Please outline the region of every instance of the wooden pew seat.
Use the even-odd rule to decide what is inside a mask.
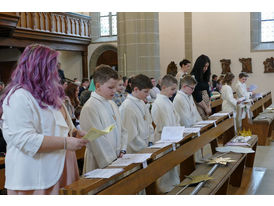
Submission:
[[[0,157],[0,190],[4,189],[5,179],[5,159],[4,157]]]
[[[274,111],[272,110],[265,109],[262,113],[260,113],[257,117],[253,119],[252,131],[253,133],[258,135],[258,145],[264,145],[262,146],[270,145],[271,139],[273,137],[271,137],[274,121]],[[274,105],[269,106],[273,109]]]
[[[236,160],[236,162],[232,162],[225,166],[219,165],[212,175],[213,179],[206,182],[197,194],[202,195],[210,195],[214,194],[223,195],[227,194],[228,186],[230,184],[235,187],[240,187],[243,173],[245,167],[253,167],[254,157],[255,159],[255,153],[246,154],[234,153],[230,152],[230,153],[224,155],[221,157],[229,157],[232,159]],[[192,176],[206,174],[209,172],[214,165],[209,165],[205,163],[197,165],[196,169],[190,175]],[[251,140],[249,142],[253,150],[257,151],[256,150],[257,143],[258,139],[256,135],[253,135]],[[195,186],[190,186],[179,194],[181,195],[186,195],[190,194],[194,190]],[[169,195],[174,195],[178,193],[183,187],[176,186],[171,192],[167,193]],[[218,156],[223,153],[216,152],[212,157]],[[185,178],[182,182],[185,183],[189,182],[189,178]]]

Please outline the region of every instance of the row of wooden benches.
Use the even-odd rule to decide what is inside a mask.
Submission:
[[[122,194],[124,195],[135,194],[144,189],[146,189],[146,194],[156,194],[156,180],[171,169],[180,164],[180,178],[182,182],[187,174],[189,175],[194,172],[199,173],[201,166],[197,167],[194,160],[194,153],[209,143],[210,143],[213,155],[218,155],[215,149],[218,145],[218,138],[222,137],[223,144],[227,143],[231,139],[235,136],[234,123],[233,119],[226,116],[221,117],[212,117],[209,119],[215,119],[217,124],[216,128],[211,124],[201,130],[201,135],[197,137],[197,134],[187,134],[182,141],[178,142],[176,150],[173,150],[171,145],[161,149],[151,149],[147,148],[140,153],[152,153],[151,159],[148,160],[148,164],[146,168],[142,168],[142,164],[132,164],[123,168],[124,171],[108,179],[87,179],[83,178],[61,189],[59,194],[86,194],[92,191],[97,191],[97,194],[107,195]],[[234,159],[236,158],[236,163],[230,163],[230,166],[228,170],[221,167],[217,169],[216,174],[223,174],[227,182],[230,176],[235,176],[239,177],[239,171],[242,171],[245,165],[253,166],[255,152],[247,157],[247,155],[237,154],[236,156],[231,154]],[[208,194],[225,194],[225,192],[221,192],[215,188],[223,188],[224,178],[222,177],[220,182],[216,183],[214,187]],[[257,137],[253,137],[252,144],[253,149],[256,150]],[[173,191],[168,194],[173,194]],[[248,159],[247,163],[244,162]]]
[[[155,183],[157,179],[173,168],[177,165],[180,165],[180,175],[181,181],[185,181],[185,175],[195,174],[206,170],[207,167],[203,164],[197,167],[194,160],[194,153],[207,144],[210,143],[213,155],[218,155],[215,149],[218,145],[218,138],[222,137],[223,145],[235,136],[233,119],[226,116],[222,117],[213,117],[210,119],[217,119],[217,128],[212,124],[202,129],[201,134],[198,138],[196,134],[187,134],[182,141],[177,143],[177,148],[174,152],[171,145],[161,149],[146,149],[140,153],[153,153],[151,157],[148,161],[148,166],[143,169],[141,164],[132,164],[124,168],[124,171],[108,179],[87,179],[83,178],[60,190],[60,194],[86,194],[91,191],[97,191],[97,194],[135,194],[145,188],[147,194],[156,194],[156,187]],[[201,194],[226,194],[227,185],[229,182],[234,185],[239,185],[239,171],[242,175],[243,166],[252,166],[254,160],[255,154],[248,155],[234,154],[230,154],[232,158],[237,159],[236,163],[230,163],[228,167],[221,167],[213,174],[218,174],[218,178],[215,178],[213,186],[205,192],[204,190],[201,190]],[[259,114],[259,105],[268,106],[271,101],[271,93],[267,93],[260,99],[253,104],[251,108],[254,114]],[[0,165],[1,173],[0,180],[3,180],[4,172],[4,159]],[[77,158],[79,159],[83,158],[84,150],[77,151]],[[254,137],[252,144],[253,149],[256,150],[256,137]],[[174,194],[178,188],[176,188],[168,194]],[[186,194],[188,190],[186,190],[181,194]]]

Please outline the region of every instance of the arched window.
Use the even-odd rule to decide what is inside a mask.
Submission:
[[[116,36],[117,34],[117,13],[115,12],[100,12],[100,35],[101,37],[112,36]]]

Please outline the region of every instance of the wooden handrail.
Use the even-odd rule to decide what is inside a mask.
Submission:
[[[65,35],[79,37],[91,37],[90,24],[90,17],[71,13],[53,12],[17,12],[17,14],[20,18],[17,25],[17,29],[26,30],[31,30],[49,33],[52,33]]]

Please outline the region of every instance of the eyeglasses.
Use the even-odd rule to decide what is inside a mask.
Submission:
[[[192,90],[196,89],[194,88],[196,87],[192,87],[188,85],[185,85],[188,87]]]

